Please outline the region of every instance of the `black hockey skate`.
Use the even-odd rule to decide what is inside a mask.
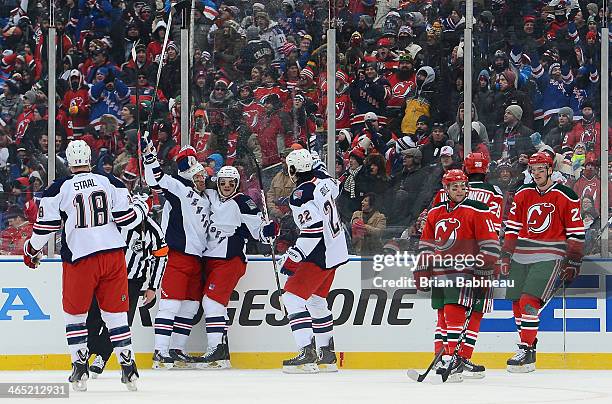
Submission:
[[[533,348],[523,343],[518,344],[518,349],[512,358],[508,359],[507,364],[507,371],[511,373],[527,373],[532,372],[536,370],[535,364],[536,360],[535,342]]]
[[[328,345],[320,348],[317,363],[320,372],[338,372],[337,361],[334,345],[333,336],[329,341]]]
[[[69,382],[71,383],[74,391],[87,391],[87,385],[86,383],[89,377],[88,360],[89,355],[87,349],[81,349],[77,351],[78,359],[72,363],[72,373],[69,378]]]
[[[227,369],[231,368],[229,349],[228,345],[222,342],[222,343],[213,348],[209,348],[207,352],[202,356],[193,358],[195,363],[195,367],[199,369]]]
[[[482,365],[475,364],[467,358],[461,358],[463,362],[463,377],[466,379],[481,379],[485,377],[485,367]]]
[[[193,369],[194,358],[190,355],[184,352],[179,349],[169,349],[169,356],[174,362],[172,369]]]
[[[462,358],[454,355],[452,356],[444,356],[443,362],[440,366],[436,371],[436,373],[442,376],[442,382],[455,383],[463,382],[463,376],[464,364]]]
[[[319,369],[317,365],[318,358],[314,341],[312,340],[310,344],[300,349],[298,355],[293,358],[283,361],[283,372],[292,374],[311,373],[319,373]]]
[[[98,376],[102,374],[105,368],[106,362],[102,356],[100,355],[96,355],[96,357],[93,362],[89,367],[89,369],[92,379],[96,379]]]
[[[155,350],[153,357],[153,362],[152,369],[172,369],[174,365],[174,359],[173,359],[169,356],[163,355],[159,350]]]
[[[121,366],[122,373],[121,378],[121,382],[124,383],[129,391],[137,391],[137,387],[135,383],[138,379],[139,375],[136,364],[134,360],[130,351],[126,350],[120,353],[119,358]]]

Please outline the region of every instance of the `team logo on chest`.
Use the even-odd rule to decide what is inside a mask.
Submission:
[[[457,232],[461,224],[459,220],[455,218],[450,218],[444,219],[436,223],[435,230],[435,241],[437,246],[439,250],[447,250],[453,247],[457,239]]]
[[[555,210],[555,206],[552,203],[547,202],[543,203],[539,203],[535,204],[528,209],[527,216],[527,223],[529,232],[538,234],[544,232],[551,226],[553,214]]]

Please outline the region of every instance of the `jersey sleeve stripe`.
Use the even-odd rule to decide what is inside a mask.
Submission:
[[[113,211],[113,216],[114,220],[117,224],[118,225],[126,225],[132,222],[136,219],[136,213],[132,209],[128,211],[114,212]]]

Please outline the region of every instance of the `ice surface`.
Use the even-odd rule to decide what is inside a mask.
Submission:
[[[530,374],[509,374],[502,370],[488,370],[486,378],[481,380],[467,380],[459,384],[435,385],[410,381],[403,370],[341,370],[338,374],[286,375],[279,370],[230,370],[218,371],[186,370],[160,371],[140,370],[141,378],[138,382],[139,392],[128,392],[120,382],[119,371],[106,371],[100,378],[88,381],[88,391],[81,393],[70,391],[70,400],[61,399],[45,400],[41,402],[65,402],[125,404],[136,403],[165,403],[169,404],[188,403],[281,403],[285,404],[302,403],[411,403],[415,404],[432,403],[557,403],[579,402],[590,403],[612,403],[612,371],[539,370]],[[33,371],[29,372],[1,371],[0,382],[63,382],[67,380],[69,371]],[[40,402],[40,400],[20,399],[17,403]]]

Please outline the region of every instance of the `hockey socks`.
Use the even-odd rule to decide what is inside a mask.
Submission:
[[[520,304],[518,300],[512,302],[512,307],[516,328],[520,338],[521,330],[521,326],[522,316]]]
[[[447,329],[447,338],[448,354],[451,355],[455,350],[466,319],[466,308],[460,305],[454,304],[446,304],[444,307],[444,312]]]
[[[435,332],[434,339],[434,353],[437,354],[444,346],[445,352],[443,353],[448,354],[447,343],[447,336],[446,323],[444,315],[444,309],[438,309],[437,312],[438,319]]]
[[[87,314],[73,315],[64,312],[66,335],[67,341],[71,357],[71,362],[75,362],[82,359],[77,352],[82,349],[83,351],[87,351],[87,331],[86,322]]]
[[[538,298],[527,294],[523,294],[519,301],[522,316],[521,319],[521,329],[520,333],[522,342],[530,347],[532,347],[536,338],[539,326],[539,318],[538,314],[541,307],[541,300]]]
[[[483,313],[479,312],[473,311],[470,317],[466,331],[465,337],[461,345],[459,353],[460,356],[467,359],[470,359],[472,355],[478,335],[481,321],[483,317]]]
[[[327,300],[324,298],[313,294],[306,302],[307,311],[310,313],[312,320],[312,329],[315,339],[317,348],[327,347],[329,345],[333,330],[333,317],[331,312],[328,308]]]
[[[228,325],[227,308],[220,303],[206,296],[202,300],[202,305],[204,310],[206,326],[207,340],[208,349],[216,348],[223,341],[223,337],[227,332]]]
[[[285,292],[282,296],[286,309],[287,309],[289,322],[298,349],[308,346],[311,342],[313,335],[311,316],[306,307],[306,300],[289,292]]]
[[[120,364],[130,364],[134,356],[132,347],[131,336],[131,331],[128,324],[127,312],[111,313],[101,310],[101,315],[108,329],[111,342],[113,346],[113,350],[117,356]]]
[[[180,308],[174,319],[172,334],[170,340],[169,348],[178,350],[184,353],[187,341],[194,323],[194,319],[200,306],[200,301],[195,301],[185,300],[180,302]]]
[[[158,311],[155,320],[155,350],[158,351],[167,356],[169,350],[170,340],[174,326],[174,318],[180,309],[181,303],[179,300],[167,299],[160,299]]]

